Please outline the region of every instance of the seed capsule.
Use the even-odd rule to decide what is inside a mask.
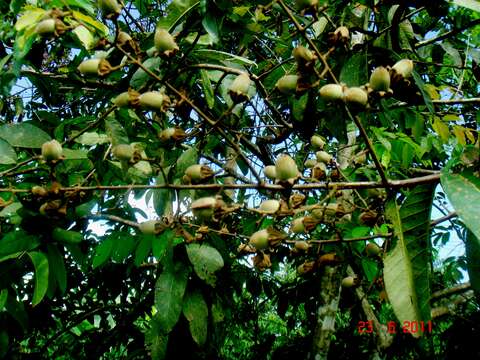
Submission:
[[[166,30],[161,28],[157,28],[155,32],[154,39],[154,44],[156,49],[163,55],[168,56],[172,55],[179,50],[179,48],[172,35]]]
[[[281,93],[286,94],[291,94],[295,93],[297,89],[297,85],[299,77],[298,75],[283,75],[277,82],[275,86]]]
[[[276,176],[277,180],[284,181],[291,179],[295,179],[299,177],[299,172],[296,163],[289,155],[283,154],[278,157],[276,162],[275,167]]]
[[[153,235],[157,234],[157,223],[159,223],[158,221],[154,220],[149,220],[139,224],[139,230],[143,233],[141,234],[149,235]]]
[[[309,247],[310,249],[310,244],[308,242],[304,241],[296,241],[294,245],[295,249],[303,251],[308,251]]]
[[[212,197],[204,197],[196,200],[192,202],[191,207],[193,213],[198,219],[203,220],[208,220],[212,219],[214,214],[214,210],[217,204],[216,198]]]
[[[55,31],[55,19],[46,19],[44,20],[39,22],[36,26],[34,30],[34,32],[38,34],[39,35],[49,35],[54,33]]]
[[[275,180],[276,178],[276,169],[274,165],[269,165],[265,167],[263,171],[265,176],[269,179],[271,180]]]
[[[158,135],[159,138],[161,142],[165,143],[171,141],[179,141],[183,140],[186,136],[186,134],[184,130],[179,128],[174,127],[176,128],[167,128],[161,131]]]
[[[370,88],[375,91],[388,91],[390,88],[390,75],[388,70],[384,67],[380,66],[375,69],[370,76],[369,85]]]
[[[376,224],[378,216],[377,212],[376,212],[372,210],[368,210],[363,212],[362,212],[359,217],[359,219],[360,223],[361,223],[368,226],[373,226]]]
[[[333,159],[332,155],[331,155],[325,151],[317,151],[315,155],[318,162],[322,162],[326,164],[327,164],[331,163]]]
[[[263,250],[267,248],[268,248],[269,244],[269,234],[267,229],[257,231],[250,236],[249,244],[253,246],[258,250]]]
[[[63,153],[63,149],[61,145],[56,139],[43,143],[41,149],[41,153],[43,158],[47,161],[59,160],[62,157]]]
[[[348,104],[364,108],[367,105],[368,101],[368,95],[366,91],[359,87],[353,87],[351,88],[347,88],[344,92],[344,99]]]
[[[391,70],[396,74],[400,76],[404,79],[411,77],[413,71],[414,65],[412,60],[408,59],[403,59],[394,64]]]
[[[350,288],[358,285],[359,281],[359,280],[357,276],[346,276],[342,281],[341,285],[345,288]]]
[[[121,161],[129,161],[133,158],[134,152],[134,151],[133,147],[129,144],[119,144],[115,146],[114,146],[112,150],[112,152],[115,158]]]
[[[324,148],[325,144],[326,144],[322,137],[321,137],[317,135],[313,135],[310,140],[311,141],[311,145],[315,148],[320,149],[320,150]]]
[[[323,162],[318,162],[312,169],[312,178],[316,179],[317,180],[323,180],[326,178],[327,172],[327,168],[325,163]]]
[[[242,73],[235,78],[230,87],[229,92],[232,99],[235,103],[239,103],[248,100],[248,91],[252,81],[247,73]]]
[[[374,257],[380,254],[382,250],[377,244],[373,243],[368,243],[365,249],[367,256]]]
[[[290,231],[296,234],[305,232],[304,219],[304,217],[300,217],[300,218],[293,219],[293,220],[290,227]]]
[[[337,101],[343,99],[344,95],[343,86],[338,84],[329,84],[322,86],[319,91],[320,96],[326,101]]]
[[[117,17],[121,12],[122,8],[120,4],[115,0],[98,0],[98,5],[99,7],[107,18],[113,17]]]
[[[48,192],[44,187],[40,186],[33,186],[31,189],[32,194],[36,196],[43,197],[47,196],[48,194]]]
[[[161,111],[165,111],[170,104],[170,100],[168,96],[161,92],[155,91],[151,91],[143,93],[139,97],[139,103],[141,107],[151,109],[156,109]]]
[[[280,203],[278,200],[272,199],[270,200],[266,200],[261,203],[259,207],[259,209],[260,211],[265,213],[266,214],[275,214],[280,208]]]
[[[313,159],[307,159],[304,164],[305,167],[307,168],[311,168],[315,167],[316,163],[317,165],[317,160]]]
[[[105,59],[93,58],[95,59],[89,59],[84,61],[77,67],[78,71],[85,75],[97,75],[102,76],[106,75],[111,72],[112,68],[109,62]]]
[[[214,174],[213,170],[208,166],[206,165],[196,164],[188,167],[185,171],[185,175],[193,182],[200,182],[208,179],[212,177]]]
[[[129,90],[129,91],[121,93],[113,99],[113,102],[115,106],[121,107],[134,106],[138,106],[139,102],[139,97],[141,95],[137,92],[133,90]]]

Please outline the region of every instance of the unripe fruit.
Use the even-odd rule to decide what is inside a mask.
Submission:
[[[40,186],[33,186],[31,189],[32,194],[36,196],[43,197],[47,196],[48,194],[48,192],[44,187]]]
[[[341,285],[345,288],[350,288],[358,285],[358,277],[354,276],[346,276],[342,281]]]
[[[323,139],[323,138],[317,135],[313,135],[310,140],[311,142],[311,144],[314,148],[323,149],[326,143]]]
[[[172,35],[166,30],[161,28],[157,28],[155,32],[154,39],[154,44],[156,49],[162,54],[168,56],[173,55],[179,48]]]
[[[322,86],[319,91],[319,93],[322,99],[326,101],[337,101],[343,99],[344,95],[343,86],[338,84],[329,84]]]
[[[78,71],[85,75],[97,75],[102,76],[106,75],[111,72],[112,68],[109,62],[105,59],[93,58],[95,59],[89,59],[84,61],[77,67]]]
[[[275,180],[276,178],[276,169],[274,165],[269,165],[265,167],[263,171],[265,176],[271,180]]]
[[[139,230],[143,233],[141,234],[150,235],[155,235],[157,232],[157,226],[156,226],[158,222],[155,220],[149,220],[138,224],[140,225],[138,226]]]
[[[115,146],[114,146],[112,150],[112,154],[113,154],[115,158],[121,161],[130,161],[134,155],[134,151],[133,147],[129,144],[119,144]]]
[[[293,219],[293,220],[290,227],[290,231],[294,233],[301,233],[305,232],[304,219],[304,217],[300,217],[300,218]]]
[[[349,40],[350,38],[349,30],[348,28],[344,26],[340,26],[335,30],[334,34],[337,40],[345,42]]]
[[[344,94],[344,99],[348,104],[360,107],[364,107],[367,105],[368,101],[368,96],[367,92],[363,89],[359,87],[351,87],[353,88],[349,88],[345,89]]]
[[[123,46],[129,42],[134,40],[132,38],[128,33],[121,31],[118,34],[117,39],[117,43],[119,46]]]
[[[235,103],[240,103],[240,102],[248,100],[248,91],[252,81],[247,73],[242,73],[235,78],[230,87],[229,92],[232,99]]]
[[[323,162],[318,162],[312,169],[312,175],[311,177],[317,180],[323,180],[326,178],[327,172],[327,168],[325,163]]]
[[[266,200],[261,203],[259,207],[259,210],[267,214],[273,214],[277,212],[280,208],[280,203],[278,200],[272,199],[270,200]]]
[[[122,8],[120,4],[115,0],[98,0],[98,4],[103,13],[106,17],[118,16],[121,12]]]
[[[310,7],[316,6],[318,4],[318,0],[296,0],[296,6],[298,10],[302,10],[306,9]]]
[[[216,198],[212,197],[204,197],[196,200],[191,204],[191,208],[195,216],[201,220],[208,220],[212,218],[214,214],[214,210],[216,206],[217,202]]]
[[[299,172],[296,163],[289,155],[283,154],[277,158],[275,165],[276,178],[281,181],[283,181],[291,179],[295,179],[299,176]]]
[[[331,163],[333,159],[332,155],[331,155],[325,151],[317,151],[315,155],[318,162],[322,162],[326,164],[327,164]]]
[[[281,93],[286,94],[291,94],[295,93],[297,88],[297,84],[299,77],[298,75],[283,75],[276,83],[276,87]]]
[[[269,233],[267,229],[257,231],[250,236],[249,244],[253,246],[258,250],[263,250],[269,247]]]
[[[196,182],[202,181],[212,177],[214,174],[213,170],[208,166],[206,165],[196,164],[188,167],[185,171],[185,175],[188,176],[191,181]]]
[[[317,58],[315,54],[311,51],[305,47],[300,45],[293,50],[292,54],[296,61],[299,67],[300,68],[304,67],[308,67],[314,64],[314,63]]]
[[[186,134],[184,130],[179,128],[166,128],[159,133],[159,138],[162,142],[175,141],[179,141],[183,140],[186,136]]]
[[[367,256],[374,257],[380,254],[382,250],[377,244],[373,243],[368,243],[365,249]]]
[[[297,267],[297,272],[300,276],[301,275],[311,272],[315,269],[316,263],[315,261],[307,261]]]
[[[49,35],[54,33],[55,31],[55,19],[46,19],[41,21],[35,26],[34,32],[40,35]]]
[[[61,158],[63,154],[63,150],[61,144],[56,140],[52,140],[43,144],[42,143],[41,151],[42,157],[47,161],[57,160]]]
[[[375,91],[388,91],[390,88],[390,75],[388,70],[384,67],[380,66],[375,69],[370,76],[369,85],[370,88]]]
[[[309,247],[310,249],[310,244],[308,242],[304,241],[296,241],[294,246],[295,248],[295,249],[303,251],[308,251]]]
[[[139,97],[141,95],[137,92],[133,90],[129,90],[129,91],[121,93],[113,99],[113,102],[115,106],[121,107],[134,106],[138,106],[139,102]]]
[[[312,168],[316,166],[317,162],[315,159],[307,159],[304,164],[305,167],[308,168]]]
[[[167,95],[161,92],[155,91],[149,91],[151,92],[146,92],[140,95],[139,99],[139,103],[142,107],[150,109],[157,109],[164,112],[170,103],[170,100]]]
[[[394,64],[391,70],[395,72],[398,75],[404,78],[405,79],[409,78],[412,74],[414,65],[412,60],[408,59],[403,59]]]

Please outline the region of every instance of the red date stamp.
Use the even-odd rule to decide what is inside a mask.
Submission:
[[[390,321],[386,324],[379,324],[380,329],[390,334],[396,334],[397,332],[417,334],[418,333],[431,333],[433,329],[432,321],[428,321],[405,321],[404,320],[402,324],[398,324],[394,321]],[[373,321],[359,321],[357,326],[358,334],[367,334],[375,332],[375,327]]]

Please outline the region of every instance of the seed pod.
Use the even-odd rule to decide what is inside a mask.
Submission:
[[[388,70],[384,67],[380,66],[375,69],[370,76],[369,85],[370,88],[375,91],[388,91],[390,88],[390,75]]]
[[[296,6],[299,11],[312,7],[316,6],[318,4],[318,0],[296,0]]]
[[[204,181],[212,177],[214,174],[213,170],[208,166],[206,165],[196,164],[188,167],[185,171],[185,175],[193,182],[199,182]]]
[[[292,54],[296,61],[300,72],[306,70],[308,70],[314,65],[317,58],[315,54],[304,46],[299,45],[293,50]]]
[[[286,94],[292,94],[296,92],[297,90],[297,85],[299,77],[298,75],[283,75],[276,83],[276,87],[281,93]]]
[[[253,246],[258,250],[263,250],[269,247],[269,234],[267,229],[257,231],[250,236],[249,244]]]
[[[307,168],[311,168],[315,167],[316,163],[317,165],[317,160],[315,159],[307,159],[304,164],[305,167]]]
[[[296,234],[305,232],[305,228],[303,220],[304,220],[304,217],[298,217],[300,218],[293,219],[293,220],[290,227],[290,231]]]
[[[154,109],[162,111],[166,110],[170,104],[170,100],[168,96],[161,92],[155,91],[151,91],[143,93],[139,97],[139,103],[141,107],[149,109]]]
[[[78,71],[85,75],[97,75],[102,76],[106,75],[111,72],[112,68],[109,62],[105,59],[93,58],[95,59],[89,59],[84,61],[77,67]]]
[[[191,207],[193,213],[198,219],[203,220],[209,220],[213,218],[215,208],[217,205],[217,199],[213,197],[204,197],[196,200],[192,202]]]
[[[344,93],[343,86],[338,84],[329,84],[322,86],[319,91],[319,93],[323,100],[328,101],[335,101],[342,100],[344,97]]]
[[[374,257],[378,256],[381,253],[382,249],[375,243],[368,243],[365,249],[367,256]]]
[[[280,203],[278,200],[272,199],[270,200],[266,200],[261,203],[258,210],[266,214],[275,214],[280,208]]]
[[[269,254],[264,254],[266,253],[258,252],[252,259],[253,264],[255,268],[256,268],[260,271],[264,271],[266,269],[271,267],[272,266]]]
[[[317,135],[313,135],[310,140],[311,142],[312,147],[319,149],[323,149],[326,143],[323,138]]]
[[[323,180],[326,178],[327,172],[327,168],[325,163],[323,162],[319,162],[312,168],[312,172],[311,177],[317,180]]]
[[[304,241],[296,241],[294,245],[295,249],[303,251],[308,251],[308,250],[311,246],[308,242]]]
[[[137,92],[133,90],[129,90],[129,91],[121,93],[113,99],[113,102],[115,106],[121,107],[134,106],[138,106],[139,102],[139,97],[141,95]]]
[[[368,96],[367,92],[363,89],[359,87],[351,87],[353,88],[349,88],[345,89],[344,94],[344,100],[350,105],[352,105],[363,108],[367,106],[368,100]]]
[[[43,143],[41,149],[41,153],[43,158],[47,161],[59,160],[62,156],[63,154],[63,150],[61,144],[55,139],[48,142]]]
[[[291,179],[295,179],[299,177],[299,172],[296,163],[289,155],[283,154],[277,158],[275,165],[275,169],[276,175],[277,180],[284,181]]]
[[[133,158],[134,152],[134,151],[133,147],[129,144],[119,144],[115,146],[114,146],[112,150],[112,153],[115,158],[121,161],[129,161]]]
[[[359,217],[359,219],[360,223],[361,223],[368,226],[373,226],[376,224],[378,216],[377,212],[376,212],[372,210],[368,210],[366,211],[361,213]]]
[[[155,32],[154,39],[154,43],[155,47],[162,55],[167,56],[171,56],[175,54],[179,49],[179,48],[172,35],[166,30],[161,28],[157,28]]]
[[[301,206],[305,203],[306,199],[306,196],[302,194],[297,192],[298,193],[293,193],[289,198],[288,204],[290,208],[295,209]]]
[[[133,41],[132,37],[127,33],[123,31],[121,31],[118,33],[117,40],[117,44],[121,47]]]
[[[324,151],[317,151],[315,155],[318,162],[322,162],[326,164],[328,164],[332,162],[333,158],[330,154]]]
[[[121,13],[122,8],[120,4],[115,0],[98,0],[98,5],[105,17],[109,18],[116,17]]]
[[[155,220],[149,220],[141,223],[139,223],[139,227],[138,227],[141,233],[147,235],[154,235],[158,233],[157,224],[159,224],[159,222]]]
[[[172,141],[176,142],[185,139],[186,135],[185,131],[182,129],[176,127],[174,128],[167,128],[161,131],[158,135],[160,141],[164,143]]]
[[[54,33],[55,31],[55,19],[46,19],[39,22],[36,26],[34,30],[35,33],[39,35],[50,35]]]
[[[303,219],[303,224],[306,232],[310,232],[310,231],[314,230],[319,223],[319,221],[312,216],[305,216]]]
[[[230,96],[235,103],[239,103],[248,100],[248,91],[250,86],[252,82],[248,74],[246,73],[242,73],[235,78],[230,87],[229,92]]]
[[[314,261],[307,261],[297,267],[297,273],[300,275],[304,275],[304,274],[312,272],[315,268],[316,266],[316,262]]]
[[[350,39],[349,29],[345,26],[341,26],[334,31],[334,32],[329,34],[329,40],[332,44],[337,45],[335,44],[340,44],[347,45]]]
[[[265,167],[263,171],[265,176],[269,179],[271,180],[275,180],[276,178],[276,169],[274,165],[269,165]]]
[[[367,159],[367,156],[365,151],[362,151],[353,158],[353,163],[357,165],[361,165],[365,163]]]
[[[31,189],[32,194],[39,197],[44,197],[48,195],[48,192],[44,187],[40,186],[33,186]]]
[[[341,285],[345,288],[351,288],[358,285],[359,281],[358,277],[356,276],[346,276],[342,281]]]
[[[411,77],[413,71],[414,65],[412,60],[408,59],[403,59],[395,63],[391,69],[393,72],[404,79]]]

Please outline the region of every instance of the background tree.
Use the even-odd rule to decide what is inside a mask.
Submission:
[[[461,352],[471,358],[477,358],[480,239],[479,120],[480,5],[474,0],[446,2],[410,1],[241,1],[61,0],[39,1],[12,0],[0,3],[0,116],[0,358],[184,358],[188,359],[313,358],[450,358]],[[447,258],[437,257],[438,250],[452,245],[452,234],[465,243],[466,251]],[[152,211],[133,205],[144,201]],[[467,269],[470,283],[461,282]]]

